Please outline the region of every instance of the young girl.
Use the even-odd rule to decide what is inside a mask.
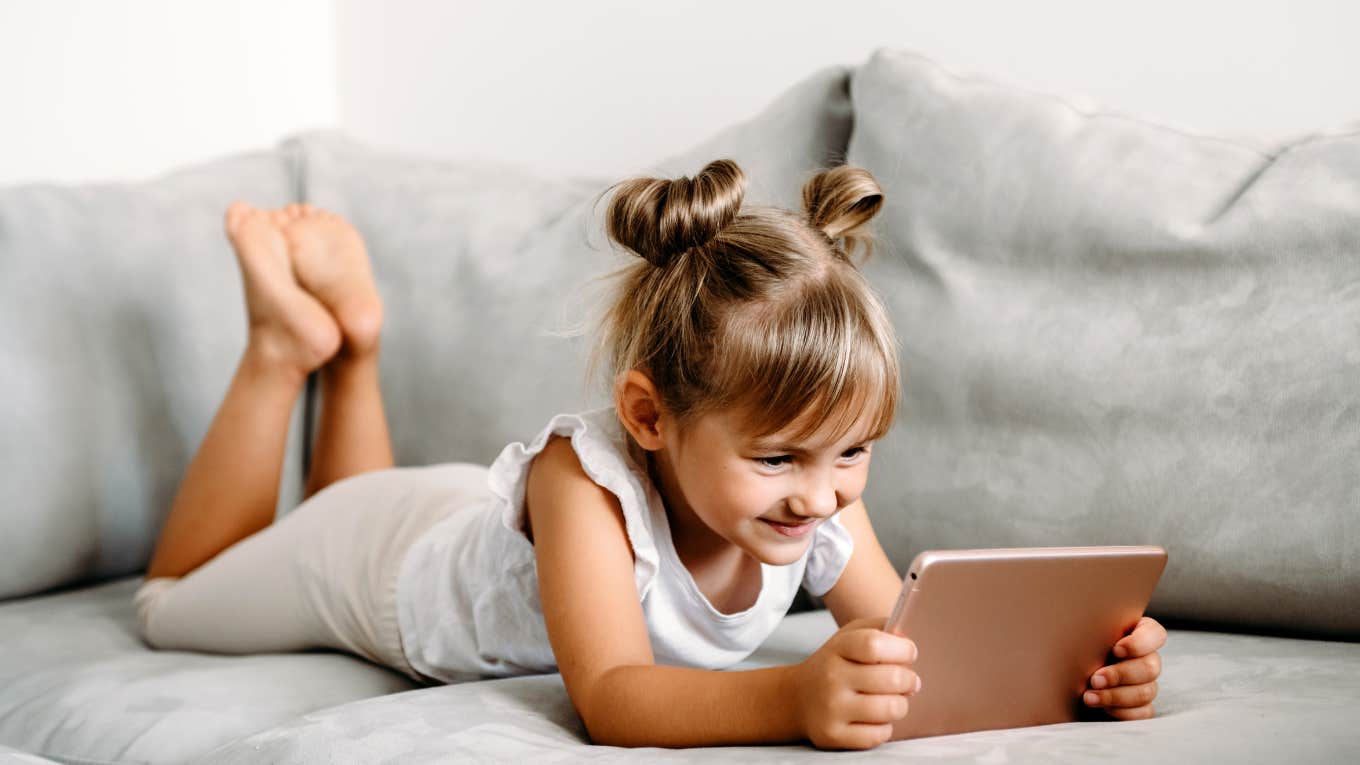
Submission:
[[[883,204],[880,189],[866,170],[842,166],[814,175],[803,188],[804,213],[741,205],[747,180],[735,162],[718,159],[693,178],[639,178],[616,184],[606,217],[610,238],[639,257],[622,275],[603,325],[601,346],[613,369],[613,408],[554,417],[533,440],[508,445],[490,467],[455,464],[395,469],[376,374],[382,309],[360,236],[339,216],[301,204],[266,213],[235,202],[225,222],[242,270],[249,323],[249,341],[227,394],[180,488],[135,602],[144,638],[153,647],[235,653],[338,648],[398,670],[423,684],[557,670],[593,741],[613,745],[685,746],[808,740],[819,747],[870,748],[886,740],[920,687],[912,641],[881,630],[901,583],[875,536],[861,499],[874,443],[893,423],[899,380],[895,341],[885,310],[850,257],[870,244],[862,230]],[[1165,631],[1146,617],[1112,649],[1121,660],[1094,673],[1086,702],[1124,720],[1151,716]],[[822,597],[841,629],[803,663],[759,670],[719,672],[754,652],[784,616],[800,585]],[[272,525],[289,415],[308,373],[319,367],[324,400],[305,502]]]

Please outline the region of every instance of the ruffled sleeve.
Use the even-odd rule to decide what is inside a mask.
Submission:
[[[849,532],[842,524],[839,515],[835,515],[819,525],[809,549],[803,580],[803,587],[812,595],[821,597],[833,587],[839,578],[853,551],[853,540]]]
[[[498,512],[504,527],[525,538],[526,518],[525,500],[528,470],[534,458],[554,435],[569,437],[584,471],[593,481],[618,497],[624,514],[626,531],[635,559],[635,582],[640,597],[645,597],[656,575],[659,565],[659,555],[650,525],[647,502],[648,494],[640,472],[627,457],[621,428],[612,407],[581,414],[559,414],[528,444],[513,442],[505,447],[490,467],[489,486],[500,505]]]

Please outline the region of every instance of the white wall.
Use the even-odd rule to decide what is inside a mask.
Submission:
[[[0,3],[0,78],[6,140],[0,142],[0,182],[137,178],[234,151],[266,148],[297,129],[337,126],[373,143],[411,152],[515,160],[549,172],[613,176],[634,171],[758,110],[779,92],[822,65],[860,63],[879,45],[915,49],[956,70],[969,70],[1041,90],[1084,95],[1127,112],[1204,131],[1271,138],[1360,118],[1360,49],[1348,37],[1360,24],[1360,5],[1331,0],[1089,2],[1084,0],[910,2],[883,0],[729,2],[725,0],[576,0],[569,2],[490,0],[137,0],[102,2],[92,0]]]
[[[1360,117],[1360,50],[1352,34],[1360,24],[1360,5],[1334,0],[1270,0],[1263,2],[1152,0],[1136,4],[1069,0],[914,2],[879,0],[726,2],[719,0],[528,2],[477,0],[442,5],[411,0],[338,0],[341,123],[369,141],[422,152],[515,159],[555,172],[620,174],[633,171],[755,111],[789,85],[817,67],[835,63],[859,64],[879,45],[916,49],[954,69],[971,70],[1036,89],[1087,96],[1121,110],[1195,129],[1267,139]]]
[[[0,183],[134,179],[235,151],[269,146],[284,134],[301,128],[337,125],[334,14],[331,0],[230,0],[138,0],[111,2],[100,0],[9,0],[0,5],[0,103],[4,125],[0,147]]]

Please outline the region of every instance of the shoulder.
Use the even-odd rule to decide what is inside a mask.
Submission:
[[[531,484],[536,480],[543,480],[542,476],[564,474],[568,474],[589,480],[572,445],[569,437],[555,434],[550,436],[541,450],[534,458],[531,464],[529,478]]]
[[[533,458],[528,471],[525,499],[526,511],[526,535],[534,542],[533,529],[559,528],[564,523],[600,526],[611,532],[610,536],[627,542],[624,512],[618,497],[612,492],[595,482],[586,471],[569,437],[553,435]]]

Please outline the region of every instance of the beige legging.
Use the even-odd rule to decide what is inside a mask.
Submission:
[[[318,647],[343,650],[399,671],[421,684],[439,684],[411,667],[402,649],[395,606],[397,576],[403,554],[423,532],[455,510],[481,503],[487,495],[485,467],[449,462],[426,467],[385,469],[357,475],[331,484],[268,527],[240,541],[182,578],[162,577],[144,581],[133,597],[143,639],[154,648],[232,654],[289,652]]]

